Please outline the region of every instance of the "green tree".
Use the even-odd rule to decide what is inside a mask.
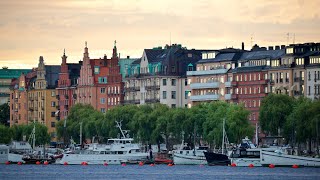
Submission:
[[[10,143],[11,140],[13,135],[12,136],[12,132],[9,127],[5,126],[1,124],[0,125],[0,145],[1,143],[6,144]]]
[[[282,135],[283,128],[287,118],[291,113],[293,108],[294,103],[294,99],[293,98],[288,96],[289,95],[277,94],[269,94],[269,95],[265,97],[262,101],[260,109],[259,117],[260,125],[262,129],[266,134],[271,135]]]
[[[50,136],[48,132],[48,128],[44,125],[37,123],[33,124],[25,125],[15,125],[10,128],[12,132],[13,136],[13,139],[18,141],[29,140],[30,137],[32,133],[32,131],[35,125],[35,139],[36,137],[35,145],[42,145],[46,144],[50,142]],[[28,142],[31,143],[33,142]]]
[[[8,103],[6,103],[1,105],[0,106],[0,124],[2,124],[6,126],[9,126],[10,112],[10,108]]]

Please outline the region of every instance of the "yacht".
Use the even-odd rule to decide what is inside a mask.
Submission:
[[[303,156],[289,155],[282,149],[278,149],[274,151],[270,151],[269,149],[263,149],[262,148],[260,157],[262,166],[267,166],[271,164],[273,164],[276,166],[291,166],[295,165],[302,166],[316,167],[320,167],[320,158],[304,157]]]
[[[250,165],[251,164],[256,167],[257,166],[262,166],[261,164],[260,157],[260,153],[261,149],[257,148],[247,137],[244,139],[242,139],[242,141],[240,145],[234,149],[232,151],[229,157],[230,161],[231,159],[231,164],[235,164],[237,166],[244,166],[246,167]]]
[[[107,144],[97,144],[97,143],[90,145],[87,150],[81,150],[77,153],[64,153],[62,159],[57,163],[64,164],[66,163],[71,164],[76,164],[80,165],[83,161],[89,164],[118,164],[125,163],[131,161],[143,161],[149,159],[149,153],[140,152],[140,148],[139,144],[133,143],[134,139],[132,138],[128,138],[124,135],[124,131],[121,129],[121,125],[117,122],[117,126],[120,130],[123,138],[118,138],[108,139]]]
[[[182,143],[180,148],[177,150],[173,150],[173,160],[174,164],[194,165],[206,164],[207,162],[205,157],[204,154],[208,149],[208,147],[206,146],[202,146],[196,147],[192,149],[185,144]]]

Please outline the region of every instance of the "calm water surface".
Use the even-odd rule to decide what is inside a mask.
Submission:
[[[41,179],[45,180],[50,179],[282,179],[316,179],[320,180],[320,168],[301,168],[295,169],[291,168],[277,167],[272,169],[265,167],[256,167],[252,168],[244,167],[234,167],[212,166],[197,166],[199,165],[190,166],[178,165],[170,167],[165,165],[156,165],[152,167],[148,165],[141,166],[135,165],[128,165],[124,167],[120,165],[111,165],[107,166],[99,165],[90,165],[86,166],[76,165],[70,165],[66,166],[60,165],[20,165],[13,164],[9,165],[0,165],[0,180],[11,179]]]

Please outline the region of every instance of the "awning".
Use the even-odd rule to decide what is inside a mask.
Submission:
[[[58,116],[59,114],[59,110],[55,112],[55,115]]]

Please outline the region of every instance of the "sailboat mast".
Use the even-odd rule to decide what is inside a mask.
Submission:
[[[35,149],[35,140],[36,142],[35,135],[35,125],[34,125],[32,134],[33,140],[33,149]]]
[[[256,129],[255,138],[256,140],[255,141],[257,145],[257,147],[259,142],[258,141],[258,123],[256,123]]]
[[[223,119],[223,132],[222,145],[222,154],[224,154],[224,150],[225,138],[225,119]]]
[[[80,122],[80,145],[82,148],[82,122]]]

